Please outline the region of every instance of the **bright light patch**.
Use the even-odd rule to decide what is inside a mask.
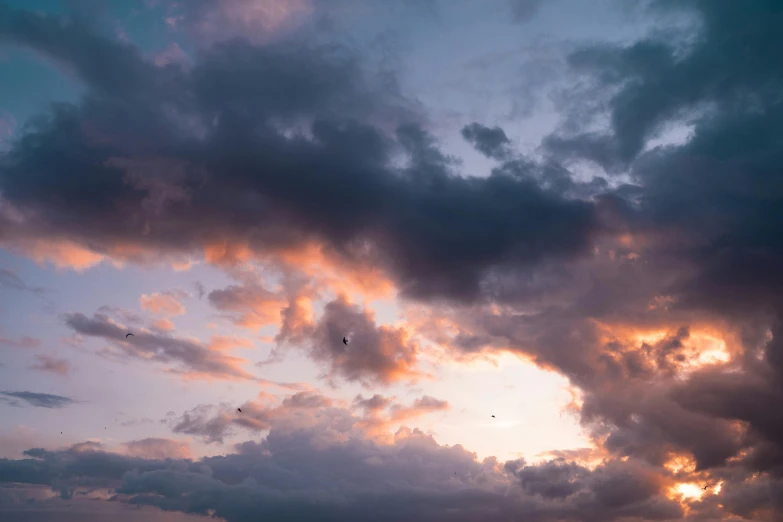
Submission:
[[[729,361],[730,357],[724,340],[713,336],[701,334],[693,337],[691,341],[691,346],[699,353],[694,363],[700,366],[707,364],[711,364]]]
[[[705,492],[699,485],[692,483],[678,483],[673,489],[673,496],[680,497],[684,500],[697,500],[701,499]]]
[[[668,332],[665,330],[660,330],[662,331],[640,333],[635,335],[634,338],[639,344],[645,343],[650,345],[654,345],[659,342],[665,338]]]
[[[695,470],[695,462],[691,459],[686,456],[676,456],[667,462],[664,466],[665,468],[673,473],[678,473],[684,471],[689,472]]]

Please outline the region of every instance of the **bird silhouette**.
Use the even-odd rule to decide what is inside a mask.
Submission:
[[[238,412],[242,413],[240,412],[242,412],[241,408],[237,408]]]
[[[347,345],[348,343],[347,339],[344,336],[342,341],[343,343],[343,344]]]
[[[128,336],[133,336],[133,334],[131,333],[127,333],[129,334],[126,334],[125,338],[127,339]]]
[[[495,418],[495,415],[491,415],[492,418]]]
[[[706,490],[707,490],[709,486],[706,486],[701,489]]]

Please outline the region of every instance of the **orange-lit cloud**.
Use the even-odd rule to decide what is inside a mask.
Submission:
[[[366,399],[360,395],[355,398],[353,402],[354,407],[364,412],[364,416],[357,422],[357,426],[366,431],[368,435],[382,439],[388,439],[392,427],[404,422],[432,413],[445,411],[450,408],[449,402],[425,395],[417,399],[410,405],[404,405],[394,402],[394,397],[386,397],[376,394]]]
[[[79,271],[83,271],[98,264],[105,259],[104,255],[98,254],[67,240],[16,240],[7,245],[13,250],[18,250],[42,265],[48,262],[59,268],[69,268]]]
[[[257,329],[272,324],[278,324],[281,319],[281,311],[287,303],[285,299],[259,285],[247,285],[239,286],[233,285],[224,289],[214,290],[208,294],[208,299],[212,305],[220,311],[233,313],[232,318],[236,325],[251,329]]]
[[[213,336],[210,340],[209,345],[209,349],[215,351],[224,351],[239,347],[242,348],[252,348],[253,344],[251,340],[234,336]]]
[[[343,295],[325,305],[324,314],[313,323],[309,317],[309,313],[302,302],[295,303],[284,311],[283,327],[278,335],[278,341],[295,345],[305,344],[309,354],[315,360],[328,365],[328,376],[333,379],[338,377],[367,384],[372,382],[389,383],[404,379],[414,379],[425,376],[417,369],[419,346],[404,327],[376,325],[373,313],[349,302],[347,296]],[[343,336],[351,340],[347,344],[343,343]]]
[[[160,318],[155,320],[151,325],[152,328],[160,331],[167,332],[173,331],[175,328],[174,324],[167,318],[163,317],[165,318]]]
[[[161,293],[153,293],[151,294],[143,294],[140,298],[140,304],[142,309],[159,315],[174,316],[185,314],[186,309],[174,296]]]
[[[191,457],[191,452],[189,443],[185,441],[179,441],[161,438],[148,438],[129,442],[123,444],[125,453],[130,456],[151,459],[186,459]]]

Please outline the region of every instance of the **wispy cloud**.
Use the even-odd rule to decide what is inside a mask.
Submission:
[[[63,408],[77,402],[71,398],[49,394],[24,391],[0,391],[0,395],[10,398],[4,400],[14,406],[20,406],[24,403],[30,406],[53,409]]]
[[[71,369],[71,364],[65,359],[61,359],[45,355],[36,355],[37,363],[31,366],[30,369],[52,373],[63,376],[68,375]]]

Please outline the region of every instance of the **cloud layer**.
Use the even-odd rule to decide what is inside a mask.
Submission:
[[[279,325],[275,357],[292,347],[320,365],[325,379],[378,387],[427,377],[421,362],[438,354],[448,362],[509,351],[567,377],[575,393],[572,409],[593,441],[598,463],[564,458],[537,463],[477,461],[472,454],[412,429],[387,432],[396,423],[449,408],[449,403],[425,395],[407,406],[381,394],[357,397],[351,408],[308,390],[274,403],[265,395],[243,405],[241,417],[228,406],[201,405],[168,420],[172,431],[218,444],[244,430],[267,438],[240,445],[226,456],[186,462],[189,448],[157,437],[127,444],[124,456],[87,446],[60,451],[30,450],[26,460],[0,462],[0,480],[44,484],[67,491],[78,486],[116,488],[117,500],[194,513],[214,512],[231,522],[266,516],[327,520],[671,520],[780,519],[783,505],[783,389],[783,243],[780,239],[783,159],[781,2],[654,1],[638,6],[641,16],[682,16],[688,28],[653,31],[626,43],[575,43],[565,57],[570,88],[561,95],[560,124],[532,157],[520,153],[504,128],[463,121],[461,137],[494,164],[488,176],[465,172],[428,131],[427,115],[394,82],[370,73],[361,51],[305,38],[271,38],[312,8],[306,1],[275,12],[240,2],[197,3],[171,22],[205,38],[188,60],[148,60],[136,46],[111,40],[82,22],[0,6],[0,41],[25,46],[64,66],[82,81],[87,93],[76,103],[58,103],[25,127],[0,158],[0,241],[5,248],[81,270],[102,261],[177,264],[198,258],[225,271],[235,282],[209,292],[199,283],[198,296],[237,326],[250,330]],[[130,341],[117,309],[66,313],[62,321],[75,333],[108,341],[111,355],[157,362],[176,374],[260,382],[229,349],[249,346],[245,339],[217,335],[207,342],[178,335],[169,317],[184,315],[183,294],[144,293],[139,305],[157,317],[150,329],[138,328]],[[355,304],[333,280],[330,296],[304,267],[314,259],[345,276],[366,275],[365,289],[390,280],[408,321],[381,325],[367,304]],[[51,408],[69,405],[72,399],[29,392],[3,392],[4,400]],[[707,484],[714,489],[695,500],[679,502],[672,491],[684,484]],[[2,270],[0,287],[35,291],[9,270]],[[509,2],[518,20],[534,15],[541,2]],[[0,345],[36,349],[38,339],[0,337]],[[266,28],[263,39],[248,38],[248,25]],[[257,274],[266,270],[279,279],[274,286]],[[142,318],[124,315],[123,322],[144,325]],[[58,366],[40,355],[41,370]],[[673,128],[686,137],[669,140]]]

